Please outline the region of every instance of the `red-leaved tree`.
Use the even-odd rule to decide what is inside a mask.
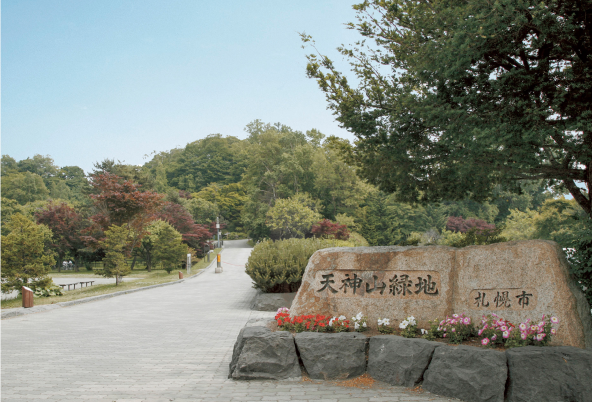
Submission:
[[[337,223],[333,223],[327,219],[323,219],[312,226],[312,234],[316,237],[330,238],[332,237],[339,240],[347,240],[349,237],[349,232],[346,225],[341,225]]]
[[[195,250],[200,254],[204,244],[212,235],[207,226],[195,223],[192,216],[182,205],[171,202],[166,202],[160,210],[155,215],[156,219],[161,219],[167,222],[182,234],[183,242]]]
[[[105,238],[104,232],[112,225],[121,226],[125,225],[129,231],[131,240],[126,249],[128,253],[136,247],[141,239],[146,234],[145,228],[155,218],[155,214],[162,205],[164,195],[148,191],[142,192],[139,185],[113,174],[106,172],[91,176],[90,182],[95,193],[91,195],[96,213],[90,219],[92,223],[86,232],[85,241],[91,247],[98,248],[98,242]]]
[[[66,254],[70,253],[77,259],[79,250],[85,246],[81,234],[82,230],[87,224],[82,217],[76,210],[64,202],[59,203],[49,202],[45,208],[35,213],[37,223],[45,225],[51,229],[53,234],[50,246],[58,255],[58,260],[57,262],[58,270],[61,266]]]
[[[449,216],[446,226],[446,229],[450,231],[465,233],[474,228],[475,228],[476,234],[482,234],[486,232],[490,232],[496,228],[494,224],[488,224],[486,221],[474,218],[464,219],[460,217]]]

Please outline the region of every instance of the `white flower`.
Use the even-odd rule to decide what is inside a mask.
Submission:
[[[366,322],[363,322],[362,326],[366,328],[367,326]]]
[[[335,317],[334,317],[329,321],[328,325],[331,327],[333,326],[333,323],[335,319]]]
[[[404,329],[408,326],[409,322],[405,320],[400,323],[399,328]]]
[[[354,330],[355,328],[355,330],[359,329],[359,325],[356,321],[355,326]]]
[[[340,317],[339,315],[339,320],[344,321],[342,320],[346,320],[346,316],[342,315]]]
[[[429,332],[427,330],[423,329],[421,329],[421,334],[426,334]]]
[[[413,326],[416,325],[416,321],[414,317],[415,316],[411,316],[407,318],[407,320],[409,323],[409,324]]]
[[[362,313],[363,312],[359,312],[356,316],[357,321],[358,320],[361,320],[363,316]]]

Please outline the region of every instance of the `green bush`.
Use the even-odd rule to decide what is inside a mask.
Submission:
[[[315,251],[326,248],[344,246],[353,246],[353,244],[347,241],[320,239],[291,239],[275,241],[268,240],[257,244],[251,254],[246,265],[246,272],[254,282],[254,287],[268,293],[287,293],[297,291],[300,286],[303,274],[309,259]]]
[[[591,307],[592,307],[592,227],[590,227],[590,221],[587,221],[588,227],[586,227],[578,233],[578,238],[573,241],[573,248],[566,249],[567,254],[567,258],[571,265],[571,272],[580,285]]]

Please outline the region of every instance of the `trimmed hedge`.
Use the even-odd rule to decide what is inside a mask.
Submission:
[[[266,293],[285,293],[296,292],[300,286],[303,274],[309,259],[318,250],[331,247],[352,246],[350,242],[345,241],[321,239],[293,239],[274,241],[269,240],[256,244],[246,264],[246,272],[254,282],[254,287]]]

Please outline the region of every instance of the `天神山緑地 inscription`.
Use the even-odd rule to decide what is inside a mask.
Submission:
[[[435,271],[394,271],[320,271],[316,273],[316,282],[315,287],[316,293],[321,293],[328,296],[345,297],[370,297],[374,298],[387,297],[393,297],[415,299],[430,299],[439,296],[440,274]]]
[[[537,305],[537,294],[536,290],[528,288],[506,288],[504,289],[476,289],[471,291],[469,297],[471,309],[486,310],[531,310]]]

